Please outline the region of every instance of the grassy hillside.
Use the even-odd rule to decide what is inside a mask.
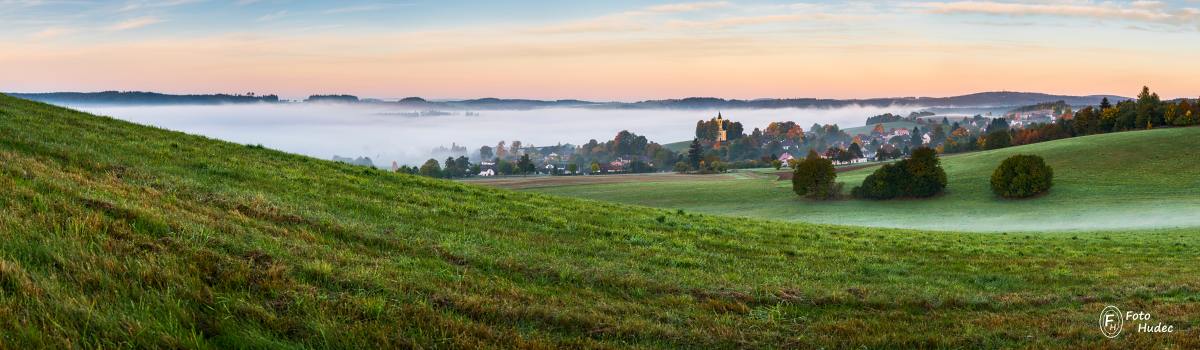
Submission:
[[[663,146],[668,149],[674,152],[679,153],[687,152],[691,144],[692,140],[688,140],[686,141],[682,141],[665,144]]]
[[[719,182],[637,183],[540,188],[541,192],[668,208],[680,208],[708,213],[788,220],[869,226],[969,231],[1020,231],[1132,229],[1184,227],[1200,227],[1200,169],[1196,154],[1200,147],[1200,127],[1115,133],[1067,139],[997,150],[947,156],[942,159],[949,181],[946,194],[933,199],[886,201],[847,200],[824,202],[801,200],[790,191],[790,182],[748,178]],[[1055,171],[1055,185],[1049,194],[1038,198],[1018,201],[999,199],[990,192],[989,181],[991,173],[1002,160],[1014,154],[1042,155]],[[847,192],[876,168],[867,168],[838,174]]]
[[[1024,235],[938,233],[812,225],[710,216],[485,188],[355,167],[126,123],[0,95],[0,348],[108,348],[558,348],[959,347],[1197,347],[1200,307],[1199,237],[1194,230]],[[1101,337],[1094,320],[1107,304],[1149,312],[1178,330],[1168,335],[1124,334],[1115,341]]]

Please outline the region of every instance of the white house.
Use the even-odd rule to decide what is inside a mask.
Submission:
[[[495,176],[495,171],[492,169],[484,169],[477,175],[480,176]]]

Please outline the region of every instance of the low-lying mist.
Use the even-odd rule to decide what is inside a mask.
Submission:
[[[519,140],[525,145],[547,146],[561,143],[582,144],[593,138],[602,142],[611,139],[618,131],[627,130],[647,137],[652,141],[663,144],[693,139],[696,121],[716,117],[717,110],[670,110],[586,109],[578,108],[464,112],[453,112],[449,115],[413,116],[417,111],[378,105],[329,104],[235,104],[231,105],[119,106],[73,106],[78,109],[142,124],[206,136],[243,144],[261,144],[270,148],[322,158],[368,156],[377,166],[386,167],[394,161],[415,166],[430,158],[434,148],[455,143],[474,153],[482,145],[496,146],[497,142]],[[888,112],[906,114],[919,107],[899,106],[895,108],[861,107],[829,109],[766,109],[721,111],[725,118],[742,123],[747,133],[775,121],[794,121],[806,129],[814,123],[835,124],[845,128],[863,125],[867,117]]]

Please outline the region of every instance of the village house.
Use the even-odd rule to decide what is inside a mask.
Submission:
[[[494,162],[480,162],[480,172],[477,176],[496,176],[495,164]]]
[[[609,173],[614,173],[623,172],[624,168],[622,166],[619,162],[614,161],[614,162],[599,163],[600,173],[604,174]]]

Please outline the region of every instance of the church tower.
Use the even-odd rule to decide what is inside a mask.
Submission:
[[[727,133],[724,127],[724,121],[722,116],[719,111],[716,121],[717,127],[718,129],[716,143],[715,147],[720,147],[722,143],[727,142]]]

